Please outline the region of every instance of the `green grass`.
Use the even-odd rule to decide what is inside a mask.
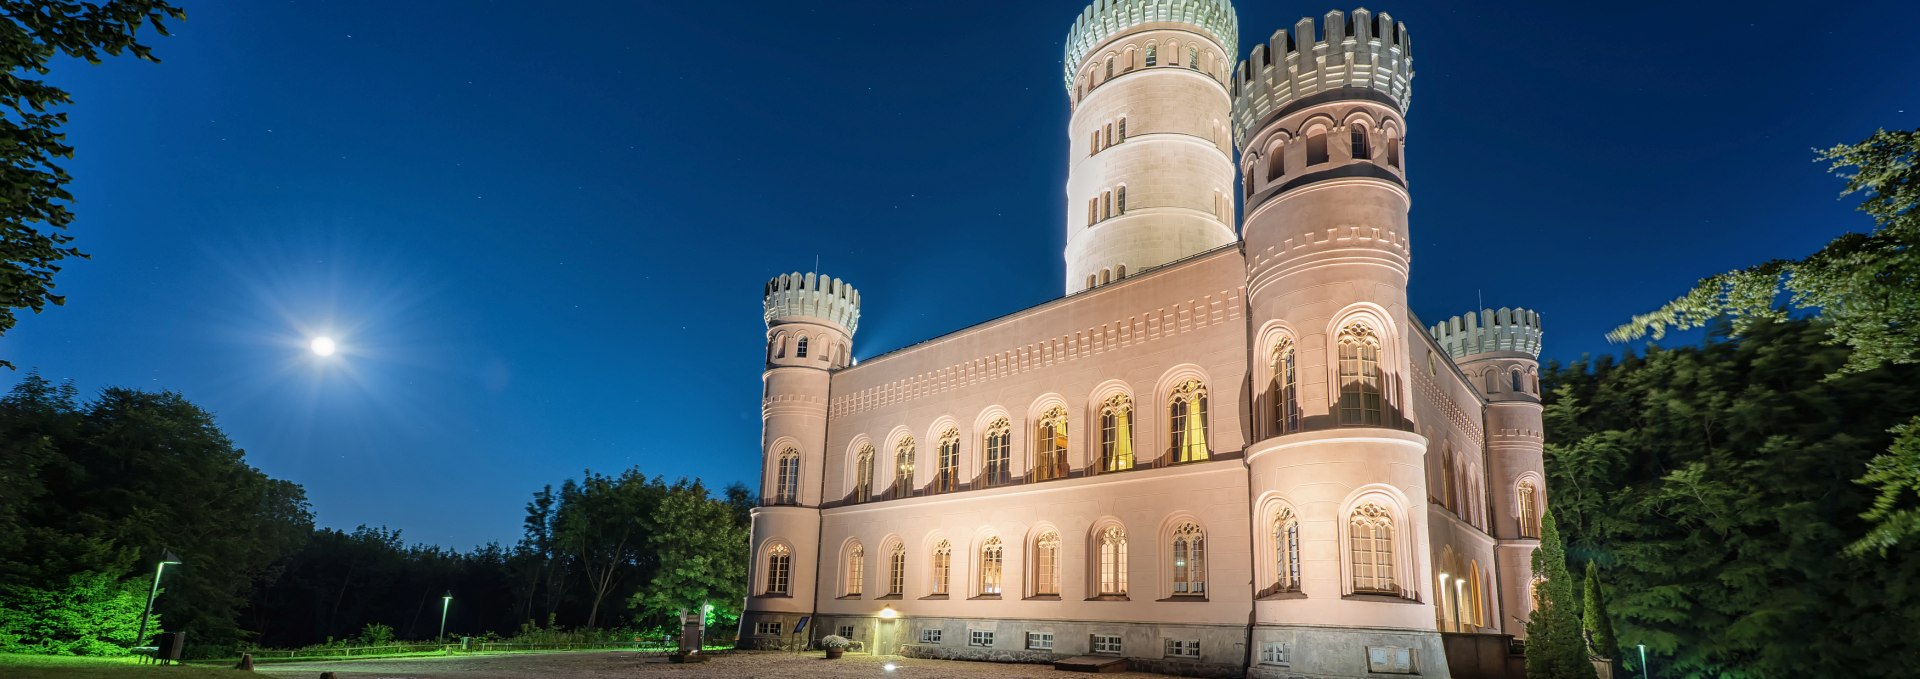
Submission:
[[[230,679],[236,675],[233,671],[224,667],[185,665],[141,665],[137,657],[124,657],[112,658],[0,654],[0,675],[10,679],[113,679],[138,676],[147,679],[201,679],[211,677]]]

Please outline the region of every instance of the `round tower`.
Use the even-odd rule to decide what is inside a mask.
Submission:
[[[1488,400],[1486,411],[1489,507],[1496,559],[1501,573],[1516,574],[1501,581],[1502,632],[1525,638],[1525,622],[1534,607],[1528,580],[1533,550],[1537,549],[1541,514],[1547,505],[1543,452],[1543,425],[1538,358],[1543,333],[1539,314],[1528,310],[1503,308],[1453,317],[1429,329],[1433,337],[1451,355],[1464,374]]]
[[[761,505],[752,511],[749,598],[741,622],[741,639],[753,639],[761,625],[777,624],[780,631],[774,638],[785,639],[799,618],[813,611],[818,539],[823,488],[830,372],[851,364],[851,342],[859,321],[859,294],[852,286],[831,277],[796,272],[771,279],[763,289],[767,342],[766,367],[763,376],[763,467],[760,487]]]
[[[1279,563],[1257,570],[1262,588],[1255,604],[1254,643],[1294,648],[1291,672],[1316,676],[1370,676],[1374,673],[1416,671],[1446,676],[1446,660],[1435,619],[1424,469],[1428,441],[1408,427],[1410,339],[1425,329],[1411,326],[1407,304],[1409,199],[1402,148],[1412,72],[1407,30],[1388,16],[1361,9],[1302,19],[1255,48],[1234,74],[1234,132],[1245,193],[1243,229],[1256,390],[1254,436],[1247,456],[1259,535],[1265,535]],[[1319,648],[1355,648],[1351,654],[1310,653]]]
[[[1231,155],[1231,63],[1237,51],[1237,18],[1229,0],[1097,0],[1084,10],[1068,34],[1064,60],[1066,86],[1073,111],[1069,127],[1066,232],[1066,290],[1068,294],[1234,242],[1233,162]]]

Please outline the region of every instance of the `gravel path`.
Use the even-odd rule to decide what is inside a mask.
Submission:
[[[716,677],[768,679],[928,679],[937,677],[1034,678],[1064,679],[1080,675],[1056,671],[1047,665],[925,660],[850,654],[837,661],[825,661],[819,653],[741,652],[718,656],[704,664],[672,664],[661,658],[651,658],[628,652],[591,652],[585,653],[506,655],[269,664],[257,665],[259,674],[275,677],[314,679],[323,671],[336,672],[341,679],[520,679],[532,677],[628,678],[637,676]],[[1133,672],[1098,675],[1103,677],[1146,678],[1160,675]],[[892,672],[884,668],[889,662],[896,666]]]

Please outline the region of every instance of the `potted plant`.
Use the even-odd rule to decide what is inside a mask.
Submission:
[[[825,649],[827,659],[839,659],[847,649],[856,644],[852,640],[836,635],[829,635],[819,640],[819,646]]]

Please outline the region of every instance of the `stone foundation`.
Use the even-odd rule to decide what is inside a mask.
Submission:
[[[1180,676],[1235,678],[1245,676],[1245,628],[1240,626],[1041,620],[996,620],[904,616],[887,622],[871,616],[820,616],[809,630],[810,640],[837,633],[841,626],[853,626],[854,638],[873,652],[914,658],[1043,664],[1074,656],[1093,655],[1093,636],[1119,636],[1122,650],[1112,657],[1126,657],[1133,669]],[[1166,657],[1166,640],[1198,641],[1201,655],[1197,658]],[[1028,632],[1053,634],[1052,649],[1029,648]],[[941,637],[939,643],[922,643],[922,630],[939,629]],[[993,633],[991,645],[972,644],[974,631]]]
[[[1316,627],[1262,624],[1254,627],[1252,662],[1245,675],[1254,679],[1377,679],[1400,676],[1429,678],[1450,676],[1444,644],[1439,632],[1426,630]],[[1262,652],[1265,644],[1282,643],[1286,650],[1286,664],[1267,662]]]

